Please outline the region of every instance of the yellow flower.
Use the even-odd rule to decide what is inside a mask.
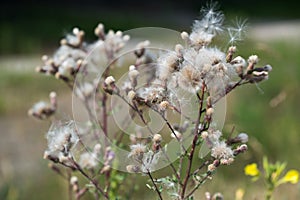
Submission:
[[[246,175],[253,176],[259,176],[260,172],[257,167],[257,164],[255,163],[253,163],[248,165],[244,168],[244,172]]]
[[[293,184],[296,184],[299,180],[299,172],[296,170],[289,170],[286,174],[282,179],[284,183],[289,182]]]

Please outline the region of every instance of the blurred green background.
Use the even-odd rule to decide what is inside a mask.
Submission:
[[[180,31],[189,30],[193,20],[198,17],[199,10],[207,1],[125,1],[117,0],[108,2],[92,0],[81,1],[77,0],[61,1],[56,0],[48,1],[21,1],[11,0],[0,4],[0,116],[0,199],[65,199],[67,190],[66,183],[47,168],[47,162],[41,158],[46,145],[44,135],[51,122],[41,122],[27,117],[27,111],[35,101],[42,99],[46,100],[50,91],[54,90],[58,92],[61,111],[57,117],[71,115],[71,93],[65,85],[51,77],[46,77],[35,73],[34,68],[41,64],[40,57],[44,54],[51,54],[58,46],[59,40],[75,26],[85,29],[89,41],[94,40],[93,29],[99,22],[103,22],[107,28],[126,30],[139,27],[151,26],[168,28]],[[300,157],[298,151],[300,144],[299,102],[300,96],[299,88],[300,82],[300,15],[298,2],[292,0],[275,2],[254,0],[250,1],[227,0],[220,2],[220,7],[224,12],[228,23],[237,18],[248,19],[249,25],[249,31],[245,40],[238,45],[238,54],[246,57],[252,54],[258,54],[261,60],[260,65],[269,63],[274,67],[269,81],[259,84],[259,89],[254,85],[248,85],[237,89],[228,97],[226,125],[224,129],[225,133],[235,126],[237,131],[249,133],[250,139],[249,144],[250,148],[247,153],[239,157],[233,165],[219,169],[214,180],[198,191],[199,199],[203,199],[205,191],[224,193],[226,199],[232,199],[236,188],[247,188],[245,199],[260,199],[261,187],[263,183],[251,184],[250,179],[243,175],[243,167],[252,162],[261,162],[262,156],[266,155],[273,161],[279,160],[288,162],[288,168],[294,168],[300,170]],[[276,199],[300,199],[300,186],[288,185],[278,189]],[[136,194],[142,198],[151,198],[151,192]],[[143,189],[145,185],[139,185]]]

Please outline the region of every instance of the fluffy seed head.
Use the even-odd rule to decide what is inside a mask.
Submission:
[[[143,156],[146,151],[146,146],[143,144],[138,143],[138,144],[131,145],[130,147],[131,151],[128,156],[141,161],[143,158]]]
[[[136,165],[127,165],[126,168],[129,173],[137,173],[141,171],[140,167]]]

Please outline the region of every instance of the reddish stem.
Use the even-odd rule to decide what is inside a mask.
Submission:
[[[181,194],[181,199],[184,199],[185,193],[190,176],[190,172],[191,172],[193,158],[196,146],[198,140],[199,132],[198,134],[198,129],[200,122],[202,112],[204,95],[205,85],[203,82],[202,89],[201,97],[199,97],[200,103],[198,114],[195,126],[194,133],[194,138],[193,138],[191,150],[188,159],[189,159],[188,166],[186,172],[186,176],[183,183]]]

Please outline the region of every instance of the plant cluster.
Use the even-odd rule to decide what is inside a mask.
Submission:
[[[54,123],[46,135],[48,146],[43,157],[51,161],[50,167],[69,182],[71,195],[78,199],[90,191],[96,199],[112,199],[131,198],[134,190],[134,176],[139,173],[149,177],[148,188],[155,191],[159,199],[169,196],[175,199],[193,199],[195,191],[211,178],[219,166],[232,164],[238,155],[247,150],[248,135],[244,133],[233,134],[226,138],[218,126],[215,117],[218,103],[224,99],[226,95],[239,86],[246,84],[255,84],[267,79],[272,68],[269,64],[258,68],[258,55],[251,55],[246,59],[236,54],[237,50],[235,43],[241,39],[245,31],[245,24],[241,23],[234,27],[223,26],[224,15],[212,6],[201,10],[201,19],[194,21],[191,33],[181,32],[182,44],[176,44],[173,49],[154,54],[150,47],[150,40],[139,42],[131,53],[132,58],[127,66],[129,70],[125,74],[124,82],[118,81],[117,67],[126,63],[120,61],[120,53],[129,43],[131,37],[119,31],[115,32],[110,29],[107,33],[102,23],[95,28],[96,41],[92,43],[85,42],[84,31],[76,28],[62,40],[59,48],[51,57],[43,56],[44,65],[35,69],[41,73],[55,77],[67,84],[80,101],[88,116],[86,123],[78,123],[74,120],[64,122],[52,118],[57,109],[57,100],[56,93],[50,93],[50,103],[40,101],[30,109],[29,114],[39,119],[49,119]],[[127,107],[129,122],[124,121],[123,129],[117,129],[112,120],[113,113],[122,116],[115,102],[120,102]],[[229,47],[226,53],[211,44],[215,37],[228,41]],[[153,173],[163,167],[170,167],[170,174],[159,178]],[[149,118],[150,113],[163,124],[163,128],[157,131]],[[207,192],[206,199],[221,199],[221,194],[211,195]],[[134,121],[134,127],[128,135],[126,131]],[[68,168],[67,174],[64,173],[63,168]],[[80,174],[87,182],[79,178]]]

